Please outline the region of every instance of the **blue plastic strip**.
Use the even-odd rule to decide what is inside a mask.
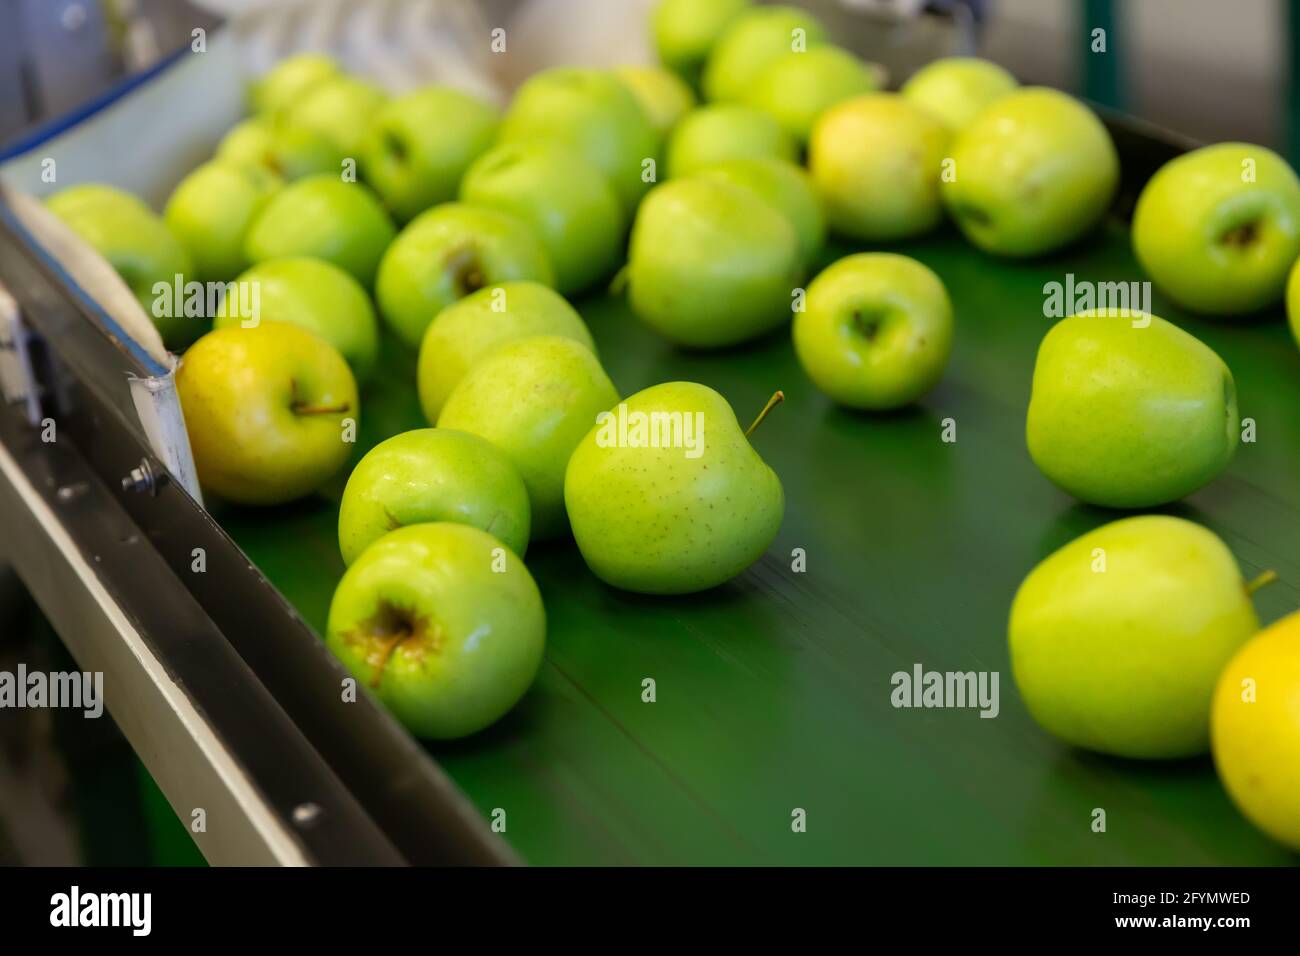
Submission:
[[[141,365],[150,376],[165,376],[170,370],[155,359],[120,326],[114,318],[81,287],[54,257],[50,255],[36,238],[32,236],[8,205],[0,201],[0,217],[9,228],[23,239],[29,247],[61,282],[74,293],[86,308],[91,311],[104,329],[120,342],[125,348]]]
[[[73,110],[38,126],[13,142],[0,149],[0,162],[14,158],[36,148],[56,136],[85,121],[173,65],[190,51],[190,46],[186,45],[169,54],[148,69],[127,78],[108,90]]]

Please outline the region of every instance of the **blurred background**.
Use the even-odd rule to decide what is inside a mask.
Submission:
[[[484,76],[506,91],[537,66],[536,57],[613,63],[650,59],[641,24],[653,0],[122,0],[0,0],[0,152],[38,123],[76,109],[130,75],[144,71],[190,43],[194,28],[211,29],[228,19],[242,35],[250,72],[259,72],[282,54],[304,48],[329,49],[350,65],[397,89],[458,73],[465,84],[480,85]],[[1300,52],[1300,17],[1294,0],[806,0],[796,2],[817,12],[840,44],[894,69],[893,85],[901,81],[898,64],[959,52],[973,52],[1004,64],[1026,82],[1053,85],[1200,140],[1244,139],[1265,144],[1300,160],[1300,130],[1293,64]],[[487,56],[487,32],[504,26],[512,42],[506,57]],[[1090,53],[1095,29],[1106,30],[1107,55]]]
[[[651,0],[0,0],[0,157],[6,156],[166,65],[213,30],[234,30],[246,72],[256,75],[284,55],[306,49],[328,50],[350,67],[397,91],[435,80],[473,87],[503,100],[524,76],[543,66],[567,61],[610,65],[651,60],[644,24]],[[978,54],[1005,65],[1025,82],[1052,85],[1197,140],[1248,140],[1270,146],[1300,164],[1300,97],[1294,96],[1300,47],[1300,0],[785,0],[814,10],[836,42],[889,69],[891,88],[907,78],[908,65],[951,54]],[[109,718],[91,721],[58,710],[0,710],[0,864],[100,864],[201,863],[197,850]],[[0,565],[0,671],[21,662],[46,671],[76,669],[63,647],[9,570]],[[491,31],[504,27],[509,46],[504,56],[489,53]],[[1102,35],[1106,52],[1092,52]]]

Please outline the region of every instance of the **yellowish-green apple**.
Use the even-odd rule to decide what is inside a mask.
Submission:
[[[940,186],[946,208],[966,237],[980,249],[998,256],[1027,257],[1054,251],[1083,236],[1104,217],[1119,183],[1119,161],[1111,137],[1096,115],[1080,101],[1053,89],[1029,87],[1002,96],[982,111],[957,135],[951,147],[951,175],[944,178]]]
[[[811,265],[824,244],[826,235],[826,221],[820,198],[813,187],[810,178],[802,168],[786,161],[771,159],[741,159],[727,161],[701,169],[697,175],[701,178],[724,181],[748,190],[783,214],[795,229],[802,261],[807,268]]]
[[[1175,501],[1214,479],[1230,462],[1236,450],[1240,425],[1234,377],[1220,357],[1200,340],[1159,317],[1108,310],[1068,317],[1055,324],[1041,343],[1035,366],[1025,434],[1030,455],[1044,475],[1059,487],[1083,501],[1112,508],[1145,508]]]
[[[473,365],[447,398],[438,420],[438,427],[455,429],[482,436],[502,450],[518,470],[530,495],[533,540],[548,540],[568,533],[564,499],[565,470],[572,452],[600,413],[616,405],[619,395],[591,349],[569,338],[548,335],[523,338],[501,344]]]
[[[627,211],[633,210],[649,187],[645,163],[657,156],[660,141],[648,116],[631,90],[611,71],[585,68],[559,67],[536,73],[519,88],[500,126],[499,142],[547,139],[575,149],[606,176]]]
[[[364,135],[360,148],[360,168],[364,179],[376,191],[399,222],[405,222],[434,205],[455,199],[463,176],[470,164],[493,144],[500,117],[495,106],[475,96],[450,87],[432,85],[389,100],[379,110]]]
[[[751,0],[659,0],[652,14],[651,27],[656,50],[661,63],[693,86],[697,86],[706,60],[714,45],[732,20],[751,5]]]
[[[285,184],[282,178],[259,165],[216,159],[200,165],[180,182],[170,196],[164,209],[164,218],[170,230],[184,245],[194,264],[194,278],[200,281],[229,281],[249,265],[244,243],[251,227],[273,196]]]
[[[875,91],[877,87],[875,76],[870,67],[848,51],[830,44],[824,44],[802,52],[787,52],[767,65],[754,81],[744,98],[746,105],[765,111],[776,118],[785,132],[802,147],[807,144],[816,119],[829,108],[845,100]]]
[[[740,343],[771,331],[789,320],[794,291],[804,275],[798,236],[789,219],[749,190],[717,179],[689,178],[667,182],[655,188],[642,204],[632,230],[626,276],[630,305],[638,318],[676,344],[701,348],[723,347]]]
[[[1298,345],[1300,345],[1300,259],[1297,259],[1296,265],[1292,268],[1288,282],[1286,294],[1286,309],[1291,329]]]
[[[570,459],[565,477],[565,502],[576,542],[587,564],[597,577],[616,588],[647,594],[682,594],[708,589],[733,578],[755,562],[772,543],[783,519],[784,497],[780,480],[754,449],[727,401],[715,391],[697,383],[671,382],[654,386],[632,395],[597,421],[581,440]]]
[[[1211,736],[1214,762],[1226,790],[1242,813],[1266,834],[1296,852],[1300,852],[1300,613],[1292,613],[1248,641],[1225,666],[1215,689],[1211,713]]]
[[[252,263],[290,256],[323,259],[349,272],[366,288],[373,286],[380,261],[396,234],[393,224],[376,196],[364,184],[344,181],[333,174],[319,174],[290,183],[273,196],[253,222],[245,242],[245,253]]]
[[[615,71],[618,78],[624,82],[637,98],[652,125],[660,137],[665,137],[683,116],[696,106],[696,98],[693,90],[679,75],[666,69],[650,66],[623,66]]]
[[[566,300],[550,288],[532,281],[516,281],[485,287],[446,306],[428,327],[421,342],[417,370],[418,393],[426,420],[435,424],[450,393],[479,358],[506,341],[540,335],[562,336],[582,344],[595,354],[596,349],[586,324]]]
[[[367,380],[373,371],[379,348],[378,321],[365,289],[347,272],[323,260],[300,257],[267,260],[237,276],[236,285],[247,291],[237,296],[224,296],[214,322],[216,328],[253,328],[263,320],[291,323],[317,334],[335,348],[349,364],[358,383]],[[255,288],[257,309],[253,315],[251,292]]]
[[[461,298],[486,287],[515,280],[529,280],[554,287],[554,273],[539,238],[522,220],[501,211],[459,203],[447,203],[424,212],[403,229],[383,256],[376,282],[376,297],[382,317],[392,330],[411,347],[418,347],[429,324],[442,309]]]
[[[903,239],[922,234],[938,226],[943,214],[939,188],[942,164],[949,144],[949,133],[939,120],[894,93],[874,93],[844,101],[824,112],[814,126],[809,143],[808,164],[815,187],[824,201],[831,230],[848,238],[876,242]]]
[[[208,333],[186,351],[177,376],[177,387],[200,483],[208,491],[233,502],[252,505],[274,505],[297,499],[318,489],[346,463],[352,448],[346,429],[358,419],[358,398],[354,377],[341,355],[322,338],[294,324],[264,321],[255,328],[228,327]]]
[[[1189,152],[1166,163],[1150,180],[1140,194],[1133,217],[1132,232],[1134,250],[1139,262],[1157,287],[1182,306],[1197,312],[1220,315],[1244,314],[1272,306],[1282,299],[1288,274],[1300,254],[1300,179],[1284,159],[1262,146],[1240,143],[1221,143]]]
[[[914,259],[891,253],[861,253],[841,259],[819,274],[808,286],[803,311],[795,313],[793,337],[797,358],[816,386],[840,404],[859,409],[883,410],[901,407],[919,399],[940,380],[951,351],[953,334],[952,305],[942,282],[934,272]]]
[[[706,100],[723,102],[742,100],[766,67],[787,53],[805,51],[827,40],[826,30],[817,18],[809,12],[792,6],[773,5],[752,8],[735,16],[717,39],[706,61],[702,78],[702,87]]]
[[[899,92],[913,103],[931,112],[955,132],[965,128],[981,110],[1018,88],[1018,82],[1012,74],[996,63],[975,57],[950,57],[934,61],[914,73],[902,87]]]
[[[159,216],[137,197],[111,186],[99,184],[85,184],[65,188],[46,200],[46,207],[99,253],[116,271],[135,296],[160,333],[167,348],[177,352],[201,335],[207,326],[207,318],[186,317],[179,308],[165,310],[153,289],[158,282],[173,288],[178,275],[186,282],[192,277],[193,263],[184,247]]]
[[[337,76],[312,85],[283,113],[287,122],[296,126],[306,126],[326,136],[346,156],[354,159],[358,157],[362,141],[370,124],[388,99],[388,94],[375,84],[350,76]]]
[[[331,141],[314,129],[261,118],[241,121],[222,138],[215,153],[217,158],[258,165],[289,181],[320,173],[341,174],[343,155]]]
[[[793,140],[783,131],[775,118],[765,112],[738,104],[718,104],[701,107],[689,113],[680,121],[668,140],[665,157],[666,171],[669,178],[681,177],[721,162],[737,159],[772,158],[793,161],[796,157],[796,148]]]
[[[1171,516],[1149,515],[1114,521],[1076,539],[1042,561],[1021,584],[1011,608],[1009,638],[1012,671],[1027,710],[1042,727],[1071,745],[1110,755],[1141,759],[1174,759],[1200,755],[1209,747],[1211,703],[1216,682],[1233,653],[1260,628],[1250,595],[1232,553],[1214,533],[1192,522]]]
[[[545,648],[545,614],[540,594],[523,561],[512,555],[501,556],[502,544],[490,534],[464,524],[440,522],[414,525],[392,531],[366,549],[346,571],[335,592],[329,610],[326,644],[363,686],[373,694],[417,737],[430,740],[450,740],[479,732],[505,715],[528,691],[541,664]]]
[[[528,493],[519,474],[501,451],[481,437],[449,429],[426,428],[403,432],[382,442],[366,453],[350,474],[340,504],[338,529],[340,549],[344,562],[350,566],[375,541],[399,527],[432,522],[452,522],[473,526],[494,535],[517,556],[524,557],[529,537],[530,511]]]
[[[309,90],[327,80],[332,80],[341,76],[341,70],[336,61],[326,55],[317,53],[303,53],[291,56],[281,61],[265,74],[253,82],[250,87],[250,100],[253,111],[258,114],[273,115],[281,114],[302,99]]]
[[[600,171],[574,149],[551,141],[525,141],[500,144],[478,159],[466,173],[460,191],[461,201],[475,206],[500,210],[526,223],[541,242],[554,271],[556,289],[565,294],[581,292],[612,273],[622,259],[627,219],[618,196]]]

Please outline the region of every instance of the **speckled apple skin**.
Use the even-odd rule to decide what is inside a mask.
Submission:
[[[1212,748],[1218,773],[1235,804],[1258,828],[1295,851],[1300,852],[1300,613],[1294,613],[1276,623],[1245,644],[1224,669],[1215,692],[1211,717]],[[1246,680],[1252,681],[1253,697],[1245,700]]]
[[[748,190],[783,214],[794,227],[799,244],[801,259],[806,267],[811,267],[826,241],[826,222],[825,211],[808,175],[800,166],[777,159],[742,159],[724,162],[703,169],[697,174],[700,178],[721,180]]]
[[[676,344],[699,348],[715,348],[737,344],[775,329],[790,319],[793,292],[803,275],[797,236],[789,220],[749,191],[725,182],[686,178],[658,186],[643,202],[632,231],[627,274],[630,305],[639,319]]]
[[[1219,675],[1232,655],[1260,626],[1233,555],[1213,533],[1185,519],[1153,515],[1119,520],[1080,537],[1047,558],[1028,575],[1015,596],[1010,616],[1009,643],[1014,680],[1031,715],[1047,730],[1072,745],[1111,755],[1144,759],[1175,759],[1204,753],[1209,744],[1211,700]],[[1104,559],[1105,571],[1097,571],[1099,555]]]
[[[540,242],[525,223],[503,212],[448,202],[420,214],[401,231],[382,256],[375,284],[376,299],[383,319],[398,336],[412,346],[417,348],[427,327],[444,307],[483,286],[515,280],[530,280],[554,287],[554,273]],[[480,285],[467,289],[457,267],[471,266],[480,279]]]
[[[1220,143],[1183,154],[1164,165],[1144,187],[1135,209],[1132,225],[1134,253],[1154,284],[1185,308],[1204,313],[1225,315],[1250,313],[1280,301],[1290,268],[1300,255],[1300,180],[1284,159],[1262,146],[1240,143]],[[1258,231],[1252,243],[1240,245],[1224,238],[1244,226],[1254,226]],[[1245,179],[1248,162],[1254,171],[1254,182]]]
[[[944,204],[968,240],[985,252],[1017,258],[1040,255],[1065,246],[1084,235],[1105,216],[1119,183],[1119,159],[1110,135],[1092,110],[1065,93],[1041,87],[1031,87],[1007,94],[982,111],[956,136],[950,150],[954,177],[939,184]]]
[[[422,409],[429,423],[435,425],[448,396],[473,364],[494,347],[507,341],[537,335],[556,335],[572,339],[586,346],[595,354],[596,348],[586,324],[568,302],[556,292],[535,281],[503,282],[482,289],[453,303],[442,310],[428,327],[421,342],[417,371],[417,384]]]
[[[185,352],[177,377],[177,387],[200,483],[206,489],[226,499],[244,504],[267,505],[287,502],[316,490],[345,464],[354,446],[344,439],[344,418],[359,419],[358,395],[354,377],[342,356],[321,337],[289,323],[264,321],[254,328],[225,328],[208,333]],[[327,407],[346,406],[344,411],[305,415],[294,414],[294,401]]]
[[[940,196],[940,177],[950,138],[949,131],[937,118],[894,93],[875,93],[846,100],[826,111],[814,125],[809,144],[809,168],[815,185],[824,202],[832,231],[849,238],[876,242],[919,236],[937,226],[944,216]]]
[[[650,594],[682,594],[708,589],[735,577],[759,558],[773,541],[783,518],[784,500],[781,482],[744,435],[729,404],[716,391],[695,383],[675,382],[654,386],[625,399],[629,412],[704,413],[704,452],[696,459],[687,458],[682,448],[600,447],[597,426],[584,437],[570,459],[565,480],[565,500],[575,539],[588,566],[602,581],[625,590]]]
[[[571,339],[554,336],[534,336],[502,344],[478,361],[447,398],[437,426],[480,435],[502,450],[518,471],[528,490],[531,508],[533,540],[544,540],[568,534],[564,503],[565,469],[572,453],[599,413],[617,404],[618,393],[591,350]]]
[[[526,486],[503,452],[479,436],[448,429],[425,428],[404,432],[385,440],[367,452],[350,474],[339,505],[339,548],[345,563],[351,565],[370,544],[397,527],[439,521],[467,524],[491,533],[521,558],[526,552],[530,528],[530,506]]]
[[[372,288],[380,260],[395,235],[394,226],[377,197],[363,184],[342,181],[333,173],[306,177],[288,185],[274,195],[251,225],[245,239],[245,253],[252,264],[289,256],[303,256],[323,259],[349,272],[365,287]]]
[[[426,739],[454,739],[474,733],[497,721],[524,696],[537,674],[545,650],[545,614],[540,594],[523,561],[513,554],[499,555],[499,539],[463,524],[431,523],[396,529],[374,543],[347,569],[332,598],[328,619],[326,644],[365,688],[373,692],[413,734]],[[399,643],[386,661],[365,624],[386,608],[396,610],[419,624],[422,639]]]
[[[1043,474],[1063,490],[1088,503],[1116,508],[1146,508],[1174,501],[1200,488],[1223,471],[1237,450],[1239,424],[1235,384],[1230,370],[1213,350],[1180,328],[1152,315],[1149,328],[1134,328],[1134,318],[1111,314],[1074,316],[1059,321],[1049,332],[1038,349],[1025,433],[1030,455]]]

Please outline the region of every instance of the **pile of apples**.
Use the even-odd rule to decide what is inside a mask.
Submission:
[[[252,112],[174,192],[160,218],[136,199],[104,186],[74,186],[48,204],[111,260],[151,314],[153,283],[176,275],[259,286],[261,320],[224,301],[208,333],[194,317],[155,316],[168,347],[185,350],[177,380],[200,478],[207,492],[243,504],[272,506],[313,492],[347,463],[361,390],[375,366],[381,326],[418,353],[416,389],[430,427],[387,438],[352,470],[339,510],[339,545],[347,568],[330,608],[327,644],[415,734],[434,740],[470,735],[502,717],[530,687],[543,657],[546,614],[524,559],[529,542],[572,536],[593,573],[612,586],[648,594],[680,594],[716,586],[748,568],[773,542],[785,509],[781,483],[748,440],[775,400],[745,432],[725,399],[702,383],[664,382],[623,398],[601,366],[589,329],[567,299],[613,286],[640,320],[683,349],[724,349],[791,325],[794,350],[812,382],[839,404],[875,412],[914,403],[940,380],[952,349],[954,309],[940,276],[911,257],[875,250],[824,263],[826,233],[876,247],[922,235],[949,219],[984,254],[1025,259],[1063,249],[1098,226],[1119,186],[1119,158],[1106,128],[1086,105],[1056,90],[1023,87],[996,64],[969,58],[935,61],[894,92],[883,92],[883,72],[833,44],[811,13],[739,0],[661,0],[650,23],[662,67],[546,70],[523,83],[505,112],[457,90],[436,86],[393,97],[314,54],[285,60],[251,88]],[[1213,750],[1227,787],[1247,815],[1275,837],[1300,848],[1300,621],[1293,615],[1263,633],[1232,554],[1211,532],[1181,519],[1146,515],[1115,522],[1077,540],[1035,568],[1016,596],[1009,625],[1013,671],[1030,712],[1048,729],[1075,745],[1125,757],[1176,758]],[[1025,428],[1031,457],[1046,477],[1080,500],[1112,508],[1144,509],[1174,501],[1212,480],[1233,458],[1239,425],[1232,372],[1210,348],[1162,318],[1097,312],[1063,318],[1042,341]],[[1221,143],[1175,159],[1145,187],[1132,226],[1137,257],[1156,285],[1188,310],[1227,316],[1277,305],[1300,252],[1300,182],[1282,159],[1260,146]],[[626,424],[702,421],[700,455]],[[1248,704],[1238,685],[1247,677],[1259,687]]]

